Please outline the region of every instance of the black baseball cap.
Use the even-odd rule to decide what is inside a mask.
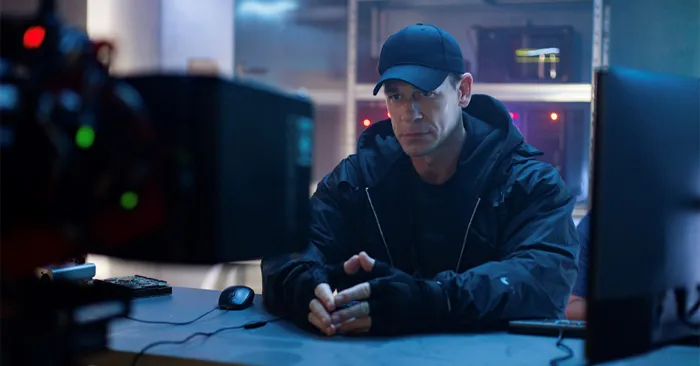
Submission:
[[[381,76],[373,92],[374,96],[378,93],[384,83],[389,80],[400,80],[408,83],[423,91],[428,92],[437,89],[451,73],[465,73],[462,53],[458,43],[451,35],[436,26],[419,23],[402,29],[388,38],[381,49],[378,70]]]

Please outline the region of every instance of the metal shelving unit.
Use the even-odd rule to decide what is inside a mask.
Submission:
[[[373,84],[357,84],[358,10],[358,3],[373,0],[347,0],[347,61],[348,69],[345,92],[339,89],[316,89],[308,90],[308,94],[317,105],[335,105],[345,107],[345,122],[342,142],[344,155],[353,154],[356,147],[356,105],[358,101],[382,100],[381,96],[372,96]],[[592,91],[591,84],[508,84],[480,83],[476,82],[474,86],[474,92],[480,94],[487,94],[505,102],[551,102],[555,103],[574,102],[590,103],[592,98]]]
[[[505,102],[591,102],[591,84],[529,84],[519,83],[515,84],[483,83],[476,82],[473,88],[476,94],[487,94]],[[313,89],[308,91],[310,97],[319,105],[341,105],[346,102],[346,93],[337,89]],[[354,96],[348,101],[383,101],[382,95],[372,96],[373,84],[355,84],[352,90]]]

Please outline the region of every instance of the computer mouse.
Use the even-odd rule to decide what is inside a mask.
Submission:
[[[220,309],[227,310],[243,310],[249,308],[253,303],[255,294],[254,290],[246,286],[235,285],[237,286],[231,286],[223,290],[220,295],[218,303]]]

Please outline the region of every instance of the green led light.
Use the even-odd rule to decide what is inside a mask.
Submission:
[[[133,209],[138,205],[139,199],[137,194],[133,192],[129,191],[124,193],[123,193],[120,198],[120,203],[123,209],[129,210]]]
[[[75,135],[75,142],[77,146],[83,149],[87,149],[91,147],[94,143],[95,137],[95,132],[93,128],[89,126],[82,126],[78,128],[78,129]]]

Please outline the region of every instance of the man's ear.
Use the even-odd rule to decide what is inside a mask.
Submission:
[[[468,106],[470,102],[472,93],[472,88],[473,78],[470,73],[464,73],[461,77],[459,82],[457,86],[458,90],[459,104],[462,109]]]

